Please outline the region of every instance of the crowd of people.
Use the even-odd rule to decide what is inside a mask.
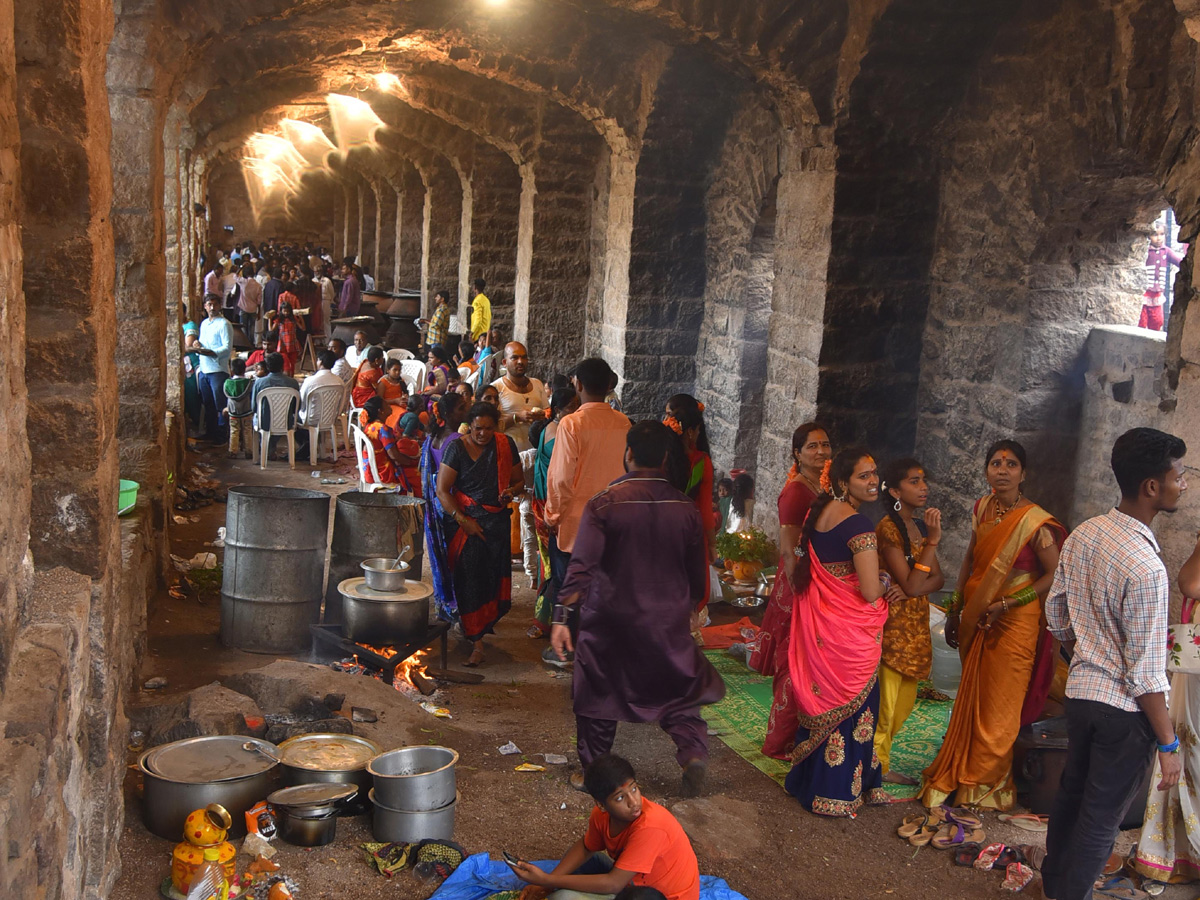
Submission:
[[[480,280],[467,336],[448,349],[449,294],[440,291],[425,330],[426,381],[415,388],[361,331],[348,348],[333,340],[304,386],[338,383],[375,459],[379,483],[425,498],[425,531],[437,612],[457,624],[470,648],[466,666],[486,664],[486,638],[511,609],[514,518],[518,521],[526,573],[538,595],[529,635],[549,639],[542,658],[553,666],[574,666],[573,703],[581,768],[570,780],[597,800],[588,832],[550,876],[518,862],[513,869],[536,888],[614,893],[630,884],[657,887],[674,900],[695,897],[689,874],[696,865],[667,837],[638,867],[588,871],[588,858],[641,818],[672,835],[671,825],[639,794],[630,764],[610,755],[619,722],[657,722],[675,743],[684,795],[701,792],[708,763],[707,729],[699,709],[722,698],[725,684],[692,637],[708,603],[718,531],[743,532],[754,526],[755,483],[744,471],[717,481],[701,403],[687,393],[671,396],[658,419],[634,423],[621,411],[617,376],[604,359],[590,358],[545,382],[531,375],[528,348],[516,341],[500,345]],[[943,610],[946,642],[959,651],[963,672],[945,738],[917,786],[926,813],[906,820],[901,832],[914,843],[950,848],[970,840],[981,809],[1007,811],[1017,803],[1012,761],[1018,731],[1042,716],[1060,667],[1069,670],[1062,695],[1071,746],[1041,868],[1047,898],[1087,898],[1157,745],[1150,816],[1160,824],[1139,849],[1138,865],[1158,878],[1200,874],[1200,857],[1178,832],[1194,802],[1190,784],[1180,782],[1180,738],[1195,751],[1196,691],[1178,690],[1183,704],[1167,706],[1167,577],[1150,524],[1159,512],[1174,512],[1185,489],[1182,440],[1154,429],[1135,428],[1115,442],[1111,462],[1121,502],[1072,532],[1026,494],[1030,464],[1022,444],[997,440],[978,463],[989,491],[973,505],[967,547]],[[866,803],[885,800],[882,783],[917,783],[891,767],[892,747],[931,668],[930,604],[948,582],[938,554],[944,531],[924,464],[910,457],[879,464],[866,446],[836,446],[827,427],[809,421],[792,435],[792,465],[777,502],[778,568],[760,630],[742,650],[747,666],[772,680],[773,699],[761,752],[791,764],[784,786],[807,811],[850,818]],[[284,277],[269,260],[251,256],[234,296],[244,328],[261,329],[261,348],[246,361],[232,359],[225,276],[215,263],[206,280],[205,320],[184,327],[210,438],[222,439],[223,418],[252,416],[259,390],[294,384],[295,314],[334,302],[322,267],[304,260]],[[1179,578],[1186,595],[1200,592],[1200,544]],[[356,267],[347,262],[338,306],[362,287]],[[232,453],[248,439],[240,424],[228,434]],[[259,289],[247,286],[265,270],[270,277]],[[305,420],[304,392],[292,415]]]

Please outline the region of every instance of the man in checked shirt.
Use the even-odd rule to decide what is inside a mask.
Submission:
[[[1180,438],[1149,428],[1135,428],[1122,435],[1114,444],[1110,462],[1122,495],[1118,507],[1085,522],[1068,537],[1045,605],[1048,628],[1072,654],[1066,694],[1068,744],[1067,759],[1049,822],[1046,857],[1042,869],[1044,895],[1051,900],[1089,900],[1124,816],[1140,787],[1156,743],[1162,791],[1178,783],[1182,767],[1179,745],[1167,708],[1166,643],[1168,619],[1168,577],[1150,524],[1159,512],[1174,512],[1187,487],[1182,462],[1187,447]]]

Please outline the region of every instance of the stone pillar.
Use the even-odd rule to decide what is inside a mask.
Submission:
[[[425,189],[419,173],[410,163],[404,163],[400,173],[403,194],[398,208],[400,221],[400,239],[398,288],[422,291],[422,263],[424,248],[424,217]]]
[[[376,239],[378,223],[376,196],[376,190],[373,181],[364,180],[360,185],[359,197],[360,205],[360,250],[359,265],[367,268],[374,276],[377,270],[376,259]]]
[[[378,289],[385,291],[393,291],[396,283],[395,279],[397,236],[395,225],[397,218],[396,206],[398,198],[396,192],[386,180],[381,180],[375,184],[376,206],[376,254],[377,260],[373,270]]]
[[[167,558],[168,505],[163,498],[168,487],[166,479],[165,412],[166,268],[164,226],[164,148],[165,105],[155,89],[161,79],[157,70],[145,62],[154,55],[146,52],[156,38],[158,23],[146,16],[124,21],[122,38],[109,52],[107,73],[112,129],[113,208],[112,213],[116,259],[117,367],[119,399],[118,431],[121,477],[139,482],[141,494],[153,503],[153,528],[158,537],[160,559]]]
[[[355,189],[355,243],[351,252],[356,256],[356,261],[359,266],[363,265],[365,261],[364,248],[366,211],[366,196],[369,190],[361,178],[357,178]]]
[[[332,207],[332,215],[333,229],[330,247],[330,255],[335,261],[340,259],[344,256],[343,247],[345,228],[344,218],[345,214],[344,194],[342,190],[335,189],[332,193],[333,200]]]
[[[522,186],[522,176],[513,160],[499,150],[482,144],[477,150],[471,181],[471,217],[470,240],[465,242],[463,247],[469,254],[468,270],[456,301],[457,312],[465,331],[468,319],[468,305],[473,297],[472,284],[475,278],[483,277],[488,282],[488,296],[492,303],[493,320],[499,328],[511,334]]]
[[[357,253],[358,241],[357,225],[359,216],[358,193],[357,187],[353,180],[347,174],[343,183],[344,202],[342,258],[353,255]]]
[[[402,245],[404,195],[402,188],[391,185],[395,200],[393,228],[394,233],[393,240],[393,263],[392,278],[393,290],[399,291],[403,286],[401,280],[401,258],[403,250]]]
[[[430,218],[427,284],[428,303],[432,305],[432,297],[439,290],[454,291],[459,281],[460,245],[462,226],[462,184],[458,174],[448,163],[444,162],[430,172],[429,197]],[[430,311],[430,307],[425,305],[426,312]]]
[[[474,196],[470,177],[460,170],[460,185],[462,198],[460,219],[458,275],[458,283],[451,290],[451,306],[456,309],[461,299],[468,294],[470,287],[470,269]]]

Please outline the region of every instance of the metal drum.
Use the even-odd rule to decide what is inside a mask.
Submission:
[[[308,626],[318,622],[327,539],[330,496],[322,492],[279,487],[239,486],[228,491],[224,566],[221,599],[221,641],[224,646],[253,652],[292,653],[305,651],[312,641]]]
[[[418,582],[422,572],[424,532],[424,501],[420,498],[396,494],[350,491],[337,495],[323,621],[326,625],[344,623],[343,602],[338,586],[345,579],[362,577],[361,563],[368,558],[395,558],[406,543],[412,546],[413,552],[406,578]]]

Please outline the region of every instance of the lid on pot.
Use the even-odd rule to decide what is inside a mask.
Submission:
[[[357,736],[337,733],[310,733],[290,738],[279,745],[278,754],[285,765],[316,771],[352,771],[364,769],[369,761],[381,752],[380,748],[373,742]]]
[[[357,793],[357,786],[331,782],[322,782],[297,785],[276,790],[267,797],[267,802],[273,806],[280,806],[296,808],[328,806],[338,801],[351,798]]]
[[[215,735],[187,739],[167,744],[150,751],[145,760],[145,767],[152,773],[166,779],[186,783],[208,783],[226,781],[259,774],[271,770],[277,763],[257,751],[243,749],[243,744],[249,742],[244,735]],[[265,741],[252,741],[274,755],[276,746]]]

